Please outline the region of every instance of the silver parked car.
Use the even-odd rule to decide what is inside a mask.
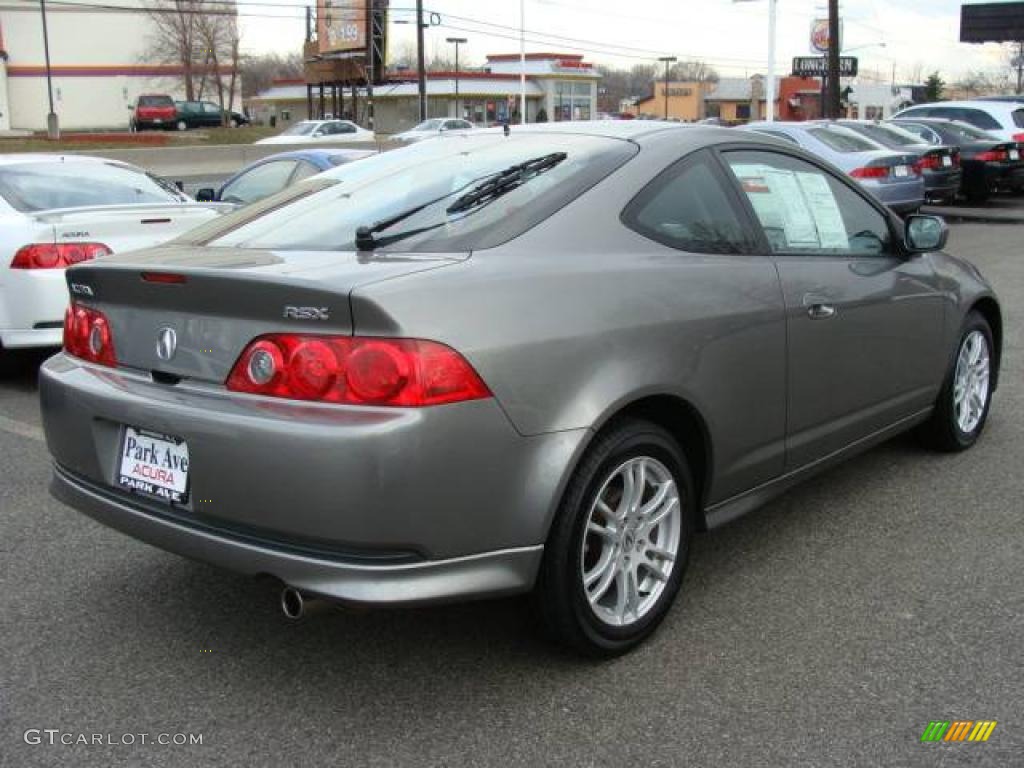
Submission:
[[[917,211],[925,201],[925,185],[917,165],[919,154],[912,152],[894,151],[845,127],[829,123],[807,122],[754,122],[739,127],[744,130],[752,130],[793,143],[835,165],[854,178],[879,199],[897,213],[903,214]]]
[[[310,596],[370,604],[416,604],[533,591],[555,636],[587,653],[618,654],[644,639],[665,616],[681,583],[694,534],[752,510],[802,478],[915,426],[940,450],[963,450],[979,439],[996,385],[1002,340],[1001,311],[991,288],[971,264],[940,252],[947,232],[941,218],[911,215],[904,224],[845,174],[792,146],[729,129],[625,121],[489,129],[423,143],[334,169],[196,230],[171,244],[73,267],[64,351],[42,366],[40,390],[55,496],[105,524],[160,547],[248,574],[272,575],[284,584],[282,608],[295,617]]]

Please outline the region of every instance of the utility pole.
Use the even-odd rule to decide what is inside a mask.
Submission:
[[[53,93],[50,56],[49,51],[47,21],[45,0],[41,0],[42,29],[43,33],[44,50],[49,108],[49,112],[47,116],[47,137],[51,140],[56,140],[60,138],[59,123],[58,118],[54,109]]]
[[[1024,41],[1020,41],[1018,44],[1018,48],[1017,55],[1014,62],[1016,66],[1017,71],[1016,94],[1021,94],[1024,90]]]
[[[446,41],[455,45],[455,97],[456,117],[462,119],[463,115],[460,109],[459,98],[459,45],[467,42],[467,38],[453,37],[447,37]]]
[[[776,98],[775,69],[776,25],[776,0],[768,0],[769,20],[769,53],[767,65],[766,94],[766,114],[763,118],[769,123],[774,122],[775,102]]]
[[[670,66],[673,62],[677,61],[677,57],[673,56],[658,57],[658,61],[663,62],[665,66],[664,83],[664,119],[668,121],[669,115],[669,98]]]
[[[825,116],[831,119],[836,119],[840,117],[840,71],[839,62],[840,40],[839,5],[838,0],[829,0],[828,4],[829,16],[829,35],[827,61],[827,78]]]
[[[421,122],[427,119],[426,71],[425,67],[424,44],[423,1],[417,0],[416,5],[417,47],[418,85],[419,101],[419,120]]]

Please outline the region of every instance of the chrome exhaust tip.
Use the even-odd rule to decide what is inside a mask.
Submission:
[[[280,602],[282,610],[286,618],[295,621],[299,620],[304,616],[306,609],[306,602],[300,591],[292,587],[286,587],[281,591]]]

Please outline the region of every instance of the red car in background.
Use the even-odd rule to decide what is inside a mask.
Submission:
[[[162,94],[147,94],[139,96],[130,121],[130,127],[132,131],[142,130],[150,128],[163,129],[174,125],[177,115],[176,105],[170,96]]]

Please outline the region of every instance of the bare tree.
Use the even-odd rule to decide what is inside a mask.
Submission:
[[[180,80],[187,100],[192,101],[202,97],[207,87],[213,87],[222,110],[231,108],[237,87],[240,53],[240,42],[236,7],[222,0],[147,0],[146,11],[152,26],[152,32],[147,41],[147,60],[180,67],[181,71]]]
[[[239,73],[242,83],[242,96],[246,98],[254,95],[270,87],[273,81],[277,79],[283,79],[302,78],[304,74],[304,64],[302,55],[298,52],[284,56],[274,53],[243,56],[239,63]]]
[[[698,60],[679,61],[671,67],[670,75],[671,79],[684,82],[717,82],[719,78],[717,72],[709,65],[706,62]]]

